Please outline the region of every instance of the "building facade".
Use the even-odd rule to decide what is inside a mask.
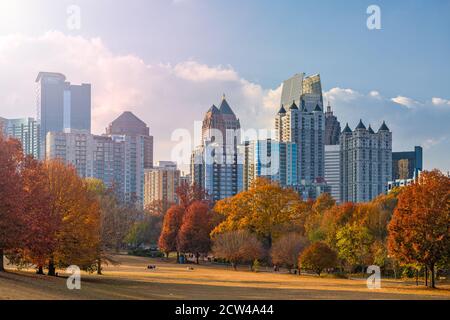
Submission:
[[[226,198],[233,196],[243,190],[243,157],[242,150],[239,146],[240,140],[240,122],[232,110],[224,95],[219,108],[213,105],[206,114],[202,126],[202,138],[201,145],[194,150],[191,157],[191,173],[192,181],[204,189],[214,201]]]
[[[297,144],[297,160],[298,190],[304,198],[315,198],[323,191],[320,187],[324,181],[324,157],[325,119],[323,111],[323,100],[321,92],[320,76],[316,75],[305,78],[303,74],[294,76],[294,77],[284,82],[282,94],[282,104],[275,120],[275,128],[277,132],[277,140],[281,142],[291,142]],[[292,99],[288,105],[283,104],[288,99]],[[298,82],[302,79],[301,86]],[[298,89],[301,88],[300,95]],[[296,101],[300,102],[299,106]]]
[[[330,189],[330,194],[337,203],[341,203],[341,179],[340,172],[341,174],[340,144],[336,145],[325,145],[325,180]]]
[[[156,201],[160,201],[165,204],[173,204],[178,203],[177,189],[180,184],[180,172],[177,168],[176,163],[163,161],[165,162],[159,162],[158,166],[151,169],[147,169],[145,173],[144,192],[144,208]]]
[[[33,118],[8,119],[0,118],[0,130],[6,137],[10,137],[18,140],[21,142],[24,154],[33,156],[36,159],[40,159],[40,126],[38,122]]]
[[[413,179],[418,176],[423,169],[423,149],[419,146],[415,146],[414,151],[402,152],[392,152],[392,180],[398,180]]]
[[[341,161],[341,198],[342,202],[366,202],[370,201],[379,195],[387,192],[388,182],[392,180],[392,134],[387,126],[384,122],[376,134],[369,125],[367,129],[361,120],[356,128],[353,132],[347,124],[342,133],[340,139]]]
[[[243,175],[244,181],[244,190],[248,190],[254,181],[259,177],[265,178],[279,183],[283,187],[288,187],[297,188],[298,179],[297,170],[297,144],[290,142],[281,142],[268,139],[266,140],[258,140],[245,143],[244,154],[244,171]]]
[[[325,137],[324,141],[325,145],[339,145],[340,141],[340,137],[341,129],[340,123],[334,115],[330,105],[327,106],[327,110],[325,113]]]
[[[91,132],[91,84],[74,85],[66,81],[66,77],[61,73],[40,72],[37,77],[36,82],[38,84],[37,91],[37,103],[38,121],[40,125],[40,134],[41,148],[40,152],[43,158],[46,152],[46,137],[48,132],[60,132],[73,130]]]

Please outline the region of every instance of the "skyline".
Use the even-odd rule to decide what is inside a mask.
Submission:
[[[410,150],[416,145],[424,146],[425,169],[439,168],[444,171],[450,171],[450,136],[448,128],[450,117],[450,95],[448,91],[450,63],[445,57],[450,55],[449,35],[450,23],[445,17],[446,8],[450,8],[450,3],[438,0],[432,9],[423,2],[389,4],[384,1],[377,1],[382,11],[382,30],[369,31],[365,26],[367,1],[351,2],[341,7],[326,0],[318,4],[303,3],[278,6],[264,2],[258,7],[252,0],[237,11],[236,6],[198,0],[156,1],[149,3],[134,0],[126,9],[120,5],[98,18],[106,2],[71,1],[81,7],[82,26],[80,30],[68,30],[65,26],[67,1],[36,1],[34,14],[40,22],[10,23],[12,18],[2,19],[0,31],[0,91],[1,118],[36,117],[34,78],[39,71],[58,71],[64,73],[73,84],[92,83],[93,133],[103,133],[106,126],[123,111],[132,111],[146,122],[155,138],[155,160],[170,160],[170,150],[177,143],[170,141],[171,132],[178,128],[193,129],[193,121],[200,121],[211,105],[217,103],[224,92],[240,120],[243,128],[274,128],[273,118],[279,108],[282,81],[300,72],[321,73],[326,105],[329,101],[342,126],[348,122],[353,130],[361,117],[365,124],[377,126],[385,119],[393,133],[393,151]],[[25,1],[9,2],[0,4],[3,14],[9,5],[20,19],[30,13],[21,9]],[[229,27],[209,21],[221,14],[231,18],[223,23],[234,23]],[[109,30],[103,29],[117,16],[120,11],[123,21]],[[320,10],[328,19],[305,18],[305,12],[316,13]],[[297,32],[289,18],[300,7]],[[414,17],[421,17],[423,28],[406,23]],[[333,26],[338,26],[335,37],[323,37]],[[155,18],[156,9],[164,11],[165,22]],[[156,19],[144,23],[145,12]],[[212,27],[203,33],[195,30],[206,25]],[[206,18],[197,17],[200,9],[208,13]],[[187,36],[181,40],[179,36],[184,29]],[[168,21],[176,21],[166,31]],[[199,45],[206,40],[211,46]],[[125,38],[131,32],[137,36]],[[285,13],[286,19],[277,19]],[[292,41],[297,35],[300,41]],[[249,32],[239,32],[243,28]]]

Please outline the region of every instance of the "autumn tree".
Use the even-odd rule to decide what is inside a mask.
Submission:
[[[311,213],[306,217],[305,222],[305,231],[310,241],[314,242],[324,240],[326,236],[324,232],[321,227],[322,222],[325,212],[335,206],[336,203],[329,193],[322,193],[316,200],[312,206]]]
[[[196,201],[190,204],[184,217],[177,239],[177,246],[179,251],[182,252],[191,253],[195,255],[197,264],[199,263],[199,258],[200,254],[207,254],[211,249],[211,241],[210,234],[214,227],[214,220],[213,213],[206,202],[200,201]]]
[[[29,156],[24,160],[24,165],[21,172],[23,181],[23,212],[27,227],[23,244],[23,248],[19,250],[21,262],[29,262],[35,265],[38,269],[37,274],[43,274],[43,267],[49,263],[48,259],[54,251],[56,247],[56,238],[61,223],[59,215],[53,209],[54,197],[50,191],[49,176],[44,164]]]
[[[299,254],[304,250],[308,243],[307,239],[296,233],[289,233],[282,236],[274,242],[271,251],[272,263],[275,265],[283,266],[287,267],[290,274],[292,269],[295,269],[297,266]]]
[[[256,236],[245,230],[238,230],[236,231],[231,231],[219,234],[214,238],[212,251],[215,257],[226,259],[230,262],[234,270],[236,270],[239,263],[250,262],[263,257],[264,253],[263,246]]]
[[[164,218],[163,223],[161,234],[159,238],[158,245],[161,250],[168,256],[170,252],[176,251],[178,256],[179,252],[177,246],[177,239],[183,220],[185,212],[184,206],[176,205],[170,207],[166,214]]]
[[[399,195],[398,199],[398,203],[391,221],[388,227],[389,232],[388,243],[388,249],[390,253],[402,263],[418,263],[426,266],[431,273],[431,280],[430,287],[435,288],[435,266],[440,262],[449,259],[450,253],[450,178],[437,170],[429,172],[424,171],[413,185],[405,187]]]
[[[0,272],[4,270],[4,254],[6,250],[15,249],[20,245],[22,232],[24,227],[24,223],[22,213],[22,183],[20,171],[21,163],[23,159],[22,149],[20,143],[16,140],[8,139],[7,141],[0,132]]]
[[[213,231],[213,235],[235,230],[247,230],[256,234],[260,239],[264,240],[266,246],[271,247],[272,241],[281,235],[290,226],[295,225],[300,219],[300,215],[298,208],[303,206],[302,202],[297,193],[290,189],[284,189],[274,182],[259,177],[248,191],[239,193],[234,197],[218,201],[213,209],[224,217],[224,221],[217,226]]]
[[[55,249],[49,258],[49,275],[55,275],[55,266],[66,267],[70,265],[76,265],[85,270],[91,270],[97,261],[98,255],[98,244],[100,240],[100,234],[99,230],[100,222],[100,206],[97,200],[89,190],[84,182],[77,174],[76,170],[72,167],[68,166],[57,160],[51,160],[46,163],[49,177],[49,189],[52,195],[53,200],[51,206],[54,214],[58,216],[60,223],[59,229],[55,238]]]
[[[205,201],[209,202],[209,197],[206,191],[200,186],[196,183],[190,184],[187,182],[183,182],[177,187],[176,192],[177,196],[179,200],[179,204],[186,209],[195,201]]]
[[[335,267],[337,263],[337,256],[336,252],[331,249],[328,245],[323,242],[316,242],[310,246],[305,249],[299,258],[299,265],[303,268],[307,269],[312,270],[320,276],[323,270]]]

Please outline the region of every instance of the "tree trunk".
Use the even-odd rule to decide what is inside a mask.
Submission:
[[[98,275],[102,275],[102,269],[101,258],[98,258],[97,263],[97,273]]]
[[[180,254],[177,250],[177,262],[179,265],[180,261]]]
[[[0,272],[4,272],[5,271],[4,268],[4,250],[0,248]]]
[[[419,271],[418,267],[417,269],[416,267],[416,286],[418,286]]]
[[[234,270],[235,272],[237,269],[237,267],[236,263],[232,262],[231,263],[232,267]]]
[[[425,266],[425,272],[424,270],[425,274],[425,286],[428,287],[428,268],[429,267]]]
[[[37,267],[39,268],[38,269],[36,273],[39,275],[44,275],[43,266],[41,265]]]
[[[196,257],[196,264],[199,265],[199,255],[197,252]]]
[[[53,260],[50,260],[48,267],[48,275],[51,276],[56,276],[56,271]]]
[[[430,267],[431,275],[431,282],[430,287],[434,289],[435,287],[436,289],[435,282],[435,270],[434,265],[433,263]]]

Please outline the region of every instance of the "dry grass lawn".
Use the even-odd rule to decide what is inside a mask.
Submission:
[[[0,299],[49,299],[53,300],[74,299],[190,299],[198,300],[207,299],[395,299],[450,299],[450,285],[439,283],[439,289],[433,290],[422,287],[416,287],[414,282],[382,280],[382,288],[378,290],[368,290],[365,280],[335,279],[304,275],[275,274],[268,272],[253,273],[248,271],[234,271],[229,268],[216,266],[194,266],[194,270],[189,270],[184,266],[159,260],[121,255],[116,258],[122,263],[117,266],[107,266],[102,276],[82,274],[82,290],[71,291],[67,289],[65,276],[60,274],[58,278],[34,275],[33,270],[16,271],[10,268],[7,273],[0,273]],[[157,264],[157,270],[146,270],[149,264]]]

